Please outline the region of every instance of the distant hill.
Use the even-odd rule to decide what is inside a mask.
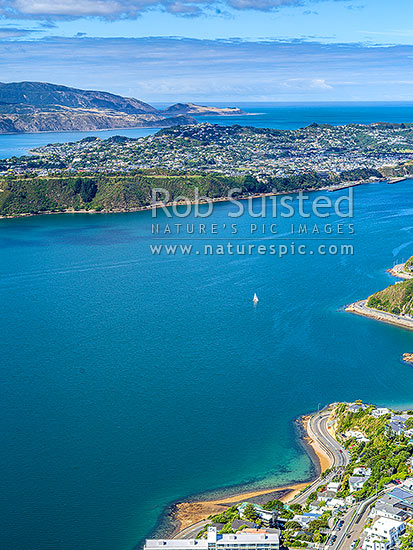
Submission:
[[[189,115],[177,113],[165,113],[160,111],[148,104],[133,98],[127,98],[106,92],[85,90],[41,82],[21,82],[17,83],[0,83],[0,133],[48,132],[71,131],[91,131],[95,130],[143,127],[166,127],[185,124],[196,124],[196,120]]]
[[[85,90],[47,83],[39,82],[18,82],[16,83],[0,83],[0,102],[14,106],[18,108],[23,105],[30,105],[38,107],[57,105],[75,108],[96,109],[112,110],[132,114],[158,113],[157,109],[148,104],[133,98],[127,98],[106,92]],[[3,112],[2,107],[0,104],[0,111]]]
[[[177,103],[168,108],[163,111],[166,114],[186,114],[202,116],[208,116],[213,115],[218,116],[245,115],[246,113],[240,109],[235,107],[217,108],[219,107],[204,106],[198,105],[191,103]]]
[[[49,83],[24,81],[26,82],[0,83],[0,134],[9,133],[75,131],[86,131],[141,127],[168,127],[178,125],[194,124],[198,122],[190,115],[220,115],[243,114],[242,110],[235,108],[221,108],[200,106],[192,103],[178,103],[165,110],[161,111],[150,105],[134,98],[125,97],[102,91],[85,90]]]

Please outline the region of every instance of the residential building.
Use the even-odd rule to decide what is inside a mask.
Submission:
[[[399,538],[405,531],[405,526],[404,522],[382,517],[380,517],[370,528],[366,529],[367,535],[363,543],[362,548],[364,550],[389,550],[395,547],[395,545],[399,542]]]
[[[363,404],[355,403],[351,403],[348,407],[348,411],[352,413],[356,413],[360,411],[361,410],[365,410],[367,407],[367,405]]]
[[[274,525],[277,519],[278,513],[277,511],[270,511],[266,510],[257,504],[244,502],[238,507],[240,514],[241,519],[245,519],[243,514],[245,509],[248,504],[252,504],[259,518],[264,526],[270,527]]]
[[[369,478],[364,476],[350,476],[349,481],[350,493],[352,493],[361,489],[363,489],[362,488]]]
[[[377,517],[383,517],[396,520],[401,521],[408,519],[408,515],[405,511],[400,509],[389,503],[384,500],[380,499],[375,504],[370,513],[370,517],[374,518]]]
[[[280,538],[279,531],[275,530],[268,532],[264,530],[256,530],[253,532],[242,532],[234,534],[218,534],[215,527],[208,527],[207,539],[147,539],[144,546],[144,550],[158,550],[162,549],[169,550],[188,550],[192,549],[207,550],[279,550],[280,542]]]
[[[378,418],[386,414],[390,414],[391,411],[387,408],[375,408],[371,413],[372,416],[376,418]]]
[[[309,523],[314,520],[319,519],[322,515],[322,513],[312,512],[308,512],[310,513],[299,514],[295,515],[292,521],[295,521],[299,523],[304,529],[308,527]]]
[[[360,466],[362,467],[358,467],[354,468],[353,473],[354,476],[359,476],[370,477],[372,473],[372,469],[364,466]]]

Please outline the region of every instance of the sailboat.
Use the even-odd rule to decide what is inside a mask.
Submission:
[[[255,304],[258,303],[259,300],[256,293],[254,293],[253,301]]]

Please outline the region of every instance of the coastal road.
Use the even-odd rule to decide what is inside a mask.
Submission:
[[[375,495],[351,508],[344,518],[344,525],[340,533],[338,536],[336,544],[332,548],[332,550],[350,550],[351,546],[354,541],[360,540],[363,531],[368,518],[371,506],[383,493],[383,490],[379,494]]]
[[[314,482],[310,484],[308,488],[294,498],[290,503],[296,503],[304,505],[309,495],[320,486],[332,480],[336,474],[335,470],[347,467],[350,459],[347,451],[331,435],[328,430],[330,411],[321,411],[312,415],[309,419],[307,425],[307,432],[309,437],[318,444],[318,445],[328,457],[330,459],[332,471],[323,478],[317,478]]]
[[[177,533],[174,537],[174,538],[179,539],[194,539],[200,530],[206,525],[211,522],[208,520],[202,520],[188,527],[183,529]]]
[[[347,306],[345,311],[372,318],[379,321],[385,322],[413,330],[413,318],[409,315],[405,315],[403,316],[367,307],[367,300],[361,300]]]

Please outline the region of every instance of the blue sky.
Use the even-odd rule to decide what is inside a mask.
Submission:
[[[20,0],[0,0],[0,64],[2,81],[39,80],[92,89],[103,89],[153,102],[193,101],[234,103],[244,101],[367,101],[413,100],[413,3],[403,0],[227,0],[220,2],[205,0]]]

